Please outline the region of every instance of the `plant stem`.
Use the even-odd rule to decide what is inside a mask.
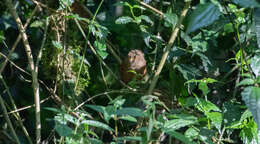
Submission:
[[[19,140],[16,134],[11,122],[9,117],[7,113],[7,110],[4,104],[4,99],[3,101],[1,94],[0,97],[0,104],[3,110],[4,116],[10,129],[11,129],[11,131],[17,144],[20,144]],[[1,78],[3,76],[1,75],[0,75]]]
[[[173,31],[165,51],[161,59],[160,63],[157,68],[157,71],[156,71],[151,83],[149,89],[147,93],[149,94],[147,95],[151,95],[153,91],[153,90],[155,87],[157,82],[162,69],[165,63],[170,50],[171,49],[174,42],[176,38],[181,25],[183,20],[185,17],[190,6],[191,1],[187,2],[186,2],[185,6],[181,14],[177,24]]]
[[[34,97],[35,103],[36,124],[36,143],[39,144],[41,143],[41,128],[40,109],[40,104],[39,87],[38,78],[34,63],[32,53],[31,48],[28,41],[28,37],[25,32],[25,29],[14,7],[11,0],[5,0],[7,8],[8,7],[10,11],[10,12],[14,18],[19,29],[20,34],[22,37],[24,45],[28,60],[29,66],[32,76],[32,84]]]

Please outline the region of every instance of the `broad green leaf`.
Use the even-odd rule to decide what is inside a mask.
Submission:
[[[256,0],[232,0],[233,2],[241,6],[246,8],[251,7],[251,8],[256,7],[260,7],[259,1],[258,3]]]
[[[242,121],[252,116],[252,113],[247,109],[242,115],[240,119],[240,121]]]
[[[247,87],[242,91],[241,96],[242,94],[242,98],[251,112],[252,112],[252,114],[255,120],[259,127],[260,125],[260,98],[259,100],[260,96],[260,89],[259,87],[255,87],[251,86],[249,87]]]
[[[219,130],[221,130],[221,127],[223,118],[221,113],[219,112],[209,112],[205,114],[207,115],[207,117],[211,120],[213,125]]]
[[[167,27],[172,27],[170,28],[175,27],[176,23],[177,23],[178,17],[175,13],[168,13],[164,14],[164,26]]]
[[[209,101],[205,101],[207,100],[197,98],[197,104],[195,104],[196,108],[203,112],[217,111],[220,112],[222,111],[214,104]]]
[[[191,139],[195,139],[199,134],[198,130],[194,129],[196,128],[191,127],[189,128],[185,131],[185,135],[186,137]]]
[[[123,108],[116,111],[116,114],[119,115],[129,115],[135,117],[139,117],[144,116],[144,114],[142,110],[138,108],[133,108],[129,107],[127,108]]]
[[[194,53],[199,52],[206,52],[208,49],[208,42],[203,38],[202,33],[198,33],[197,35],[192,38],[192,44],[191,42],[192,50]]]
[[[113,115],[114,114],[113,107],[114,106],[107,106],[107,107],[95,105],[85,105],[88,107],[94,110],[103,114],[104,116],[105,121],[108,123],[109,123],[109,121]]]
[[[254,80],[249,78],[247,78],[243,80],[236,85],[236,87],[247,85],[253,85],[254,84]]]
[[[117,141],[142,141],[142,137],[135,136],[137,137],[131,136],[126,136],[122,137],[118,137],[114,139]]]
[[[172,119],[174,120],[170,120],[166,122],[165,122],[164,126],[163,126],[165,130],[176,130],[183,127],[193,124],[194,124],[198,121],[194,120],[180,119]]]
[[[55,125],[55,129],[59,135],[60,136],[68,136],[72,134],[73,132],[73,130],[71,128],[64,124],[62,124],[58,122],[56,122]]]
[[[151,24],[152,27],[154,23],[148,16],[144,15],[142,15],[138,17],[140,18],[150,24]]]
[[[214,137],[217,132],[213,130],[207,128],[201,127],[199,130],[199,137],[198,135],[199,139],[200,140],[204,143],[202,144],[213,144],[212,138]]]
[[[247,122],[246,124],[242,129],[240,132],[240,136],[243,141],[244,144],[259,144],[259,133],[257,128],[257,124],[252,120],[249,120],[248,124]]]
[[[241,114],[242,116],[242,111],[240,107],[240,105],[236,105],[229,102],[225,102],[223,106],[223,122],[225,126],[230,128],[233,127],[237,126],[237,123],[240,122]]]
[[[177,132],[173,130],[168,130],[164,132],[166,132],[166,133],[175,138],[179,140],[185,144],[196,144],[193,142],[187,137],[181,133]]]
[[[189,33],[194,31],[198,29],[209,25],[213,23],[213,22],[219,18],[220,12],[219,7],[212,3],[207,3],[205,4],[200,4],[189,17],[188,20],[188,24],[187,28],[186,33]]]
[[[177,64],[173,67],[175,68],[179,69],[177,70],[180,71],[185,79],[188,80],[194,79],[196,76],[201,76],[201,74],[200,70],[195,67],[191,65],[181,64]]]
[[[109,131],[113,131],[114,133],[114,130],[112,128],[105,124],[101,122],[93,120],[84,120],[80,123],[85,124],[96,127],[104,129]]]
[[[134,22],[133,18],[132,18],[128,16],[121,16],[123,17],[119,17],[115,22],[117,24],[126,24],[132,22]]]
[[[97,39],[94,43],[94,45],[97,50],[97,52],[102,59],[105,59],[108,55],[107,51],[106,50],[106,44],[105,43],[98,40]]]
[[[127,115],[123,116],[117,118],[119,119],[125,120],[133,122],[137,122],[137,119],[134,117]]]
[[[251,65],[252,70],[256,76],[256,77],[260,76],[260,55],[255,55],[252,59],[251,57],[251,62],[250,67]]]
[[[255,8],[254,11],[254,16],[255,26],[257,38],[258,48],[260,48],[260,8]]]
[[[209,92],[210,92],[208,87],[206,83],[200,82],[202,83],[199,83],[198,87],[202,92],[205,97]]]

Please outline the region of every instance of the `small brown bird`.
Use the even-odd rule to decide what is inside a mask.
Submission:
[[[120,66],[120,77],[123,82],[127,84],[133,79],[135,75],[138,80],[141,80],[145,75],[147,71],[146,68],[146,61],[144,57],[144,53],[140,50],[134,49],[136,50],[131,50],[128,54],[128,55],[124,60]],[[133,72],[130,71],[135,71],[136,73],[136,74]]]

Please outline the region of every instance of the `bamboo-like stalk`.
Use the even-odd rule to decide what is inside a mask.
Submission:
[[[155,87],[157,82],[162,69],[165,63],[169,53],[170,49],[171,49],[174,42],[176,38],[178,33],[183,20],[185,17],[187,13],[190,6],[191,1],[187,2],[186,1],[185,7],[184,5],[183,11],[182,11],[179,19],[172,33],[169,41],[165,52],[164,52],[160,62],[158,66],[154,76],[151,82],[149,89],[147,93],[149,95],[151,95]]]
[[[4,99],[3,101],[1,94],[0,96],[0,104],[3,110],[4,116],[7,122],[8,126],[9,126],[12,133],[17,144],[20,144],[19,140],[16,134],[11,122],[9,117],[7,113],[7,110],[4,104]],[[1,78],[3,76],[1,75],[0,75]]]
[[[6,5],[10,11],[10,12],[14,18],[19,29],[19,31],[22,37],[24,45],[28,60],[29,66],[32,76],[32,84],[34,97],[35,103],[36,124],[36,143],[39,144],[41,143],[41,131],[40,106],[40,105],[39,86],[37,73],[35,68],[36,68],[34,64],[33,57],[32,53],[31,48],[28,41],[28,36],[26,35],[24,27],[13,5],[11,0],[5,0],[6,4]]]

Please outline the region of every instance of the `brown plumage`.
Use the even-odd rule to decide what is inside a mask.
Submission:
[[[135,74],[132,72],[128,72],[132,70],[136,72],[137,79],[140,80],[143,78],[146,73],[146,61],[144,57],[144,53],[142,51],[138,50],[132,50],[127,54],[129,55],[125,58],[120,66],[120,77],[123,82],[127,84],[134,78]]]

